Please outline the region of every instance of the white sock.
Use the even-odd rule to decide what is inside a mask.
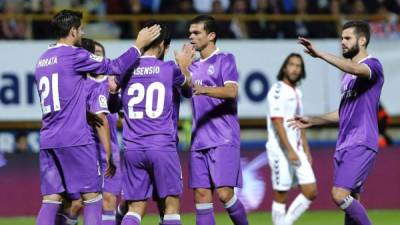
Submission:
[[[285,217],[285,221],[287,225],[290,225],[294,223],[309,207],[312,201],[311,201],[304,196],[301,192],[291,204],[289,208]]]
[[[170,220],[175,221],[180,221],[180,215],[178,214],[165,214],[163,218],[164,221],[172,221]]]
[[[285,214],[285,204],[281,203],[280,203],[273,201],[272,206],[272,219],[273,225],[282,225],[284,224]]]

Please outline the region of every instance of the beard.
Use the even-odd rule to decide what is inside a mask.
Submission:
[[[360,49],[358,45],[357,44],[353,46],[349,49],[348,50],[347,52],[343,52],[342,54],[344,58],[351,59],[359,53]]]

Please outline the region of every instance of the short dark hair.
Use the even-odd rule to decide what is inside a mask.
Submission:
[[[214,18],[214,17],[207,15],[200,15],[194,18],[190,21],[190,25],[195,24],[203,23],[204,25],[204,29],[207,33],[208,34],[212,32],[216,33],[215,34],[214,44],[216,42],[218,37],[217,30],[217,24]]]
[[[100,42],[96,41],[94,41],[94,44],[98,46],[102,49],[103,53],[103,57],[104,56],[106,55],[105,48]]]
[[[91,39],[87,38],[82,38],[81,42],[81,46],[79,46],[85,49],[93,54],[95,53],[95,41]]]
[[[80,27],[81,23],[82,16],[82,12],[70,10],[62,10],[55,15],[52,20],[51,23],[55,37],[58,39],[62,38],[67,37],[71,28],[75,28],[77,29]]]
[[[151,42],[148,46],[144,48],[144,52],[153,47],[155,47],[162,43],[164,40],[164,47],[166,47],[170,45],[171,39],[171,35],[169,30],[166,25],[159,22],[155,20],[150,20],[152,21],[148,21],[143,27],[144,29],[145,27],[149,28],[156,24],[160,25],[161,29],[160,34],[156,39]]]
[[[282,81],[285,76],[285,74],[284,70],[286,67],[289,61],[292,57],[296,57],[300,58],[301,62],[301,73],[299,79],[299,80],[307,78],[306,77],[305,66],[304,61],[301,55],[297,53],[292,53],[287,56],[282,65],[277,76],[277,80]]]
[[[357,20],[353,21],[346,22],[343,26],[342,31],[349,28],[354,28],[354,33],[355,33],[357,37],[364,36],[366,39],[366,47],[368,46],[370,39],[370,33],[371,33],[369,24],[365,21]]]

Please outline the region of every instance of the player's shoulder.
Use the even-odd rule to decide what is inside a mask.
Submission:
[[[379,59],[373,56],[369,56],[365,58],[366,59],[361,60],[361,64],[362,63],[370,65],[373,64],[375,66],[382,67],[382,65]]]
[[[274,83],[271,87],[268,93],[269,98],[270,97],[274,97],[274,99],[281,99],[281,97],[285,95],[286,91],[285,92],[286,86],[282,83],[284,82],[279,81],[279,82]]]
[[[228,60],[230,59],[234,59],[235,58],[233,54],[229,52],[220,50],[221,51],[216,52],[215,56],[216,55],[219,58],[224,60],[228,59]]]
[[[178,68],[178,65],[174,62],[176,61],[170,60],[166,61],[161,62],[164,63],[162,64],[168,67],[175,68],[173,69]]]

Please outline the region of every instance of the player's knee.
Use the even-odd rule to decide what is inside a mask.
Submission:
[[[337,204],[339,204],[350,194],[341,191],[334,188],[335,189],[332,189],[331,193],[331,197],[333,201]]]
[[[217,189],[218,196],[221,202],[225,203],[229,201],[233,198],[234,194],[234,192],[232,188],[220,188],[222,189]]]
[[[70,210],[74,215],[78,213],[81,209],[83,207],[83,203],[82,200],[75,200],[71,202],[71,205]]]
[[[84,201],[88,201],[99,198],[99,195],[102,195],[99,193],[84,193],[83,195],[82,193],[82,198]]]
[[[303,193],[303,194],[308,200],[312,201],[316,199],[318,194],[318,192],[316,188],[314,188],[312,189],[306,193]]]
[[[47,195],[43,196],[43,202],[62,202],[62,196],[58,194],[53,194],[51,195]]]
[[[116,204],[117,200],[116,196],[110,193],[105,192],[104,194],[103,192],[103,209],[108,211],[115,210],[116,208]]]
[[[212,202],[212,194],[211,190],[207,189],[195,189],[194,191],[195,199],[196,203],[208,203]]]

